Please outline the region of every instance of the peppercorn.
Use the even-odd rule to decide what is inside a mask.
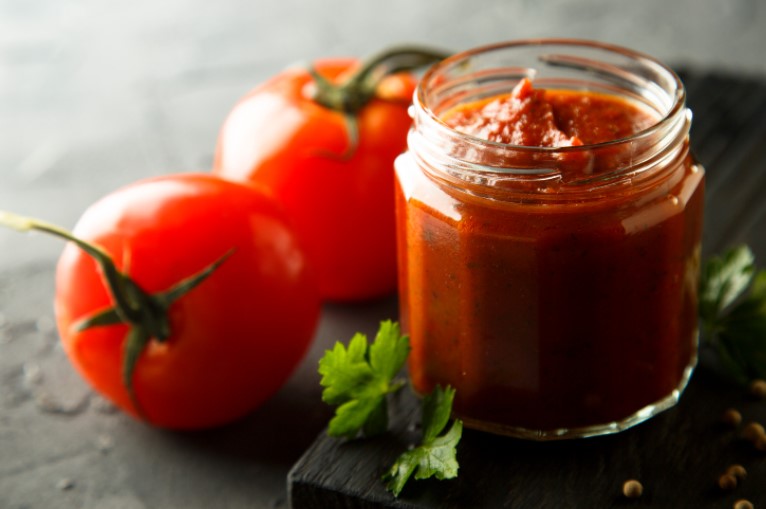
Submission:
[[[750,392],[752,395],[759,399],[766,399],[766,380],[760,379],[756,379],[751,382],[749,386]]]
[[[735,477],[738,481],[745,479],[747,475],[747,471],[742,465],[736,464],[732,464],[727,468],[726,473]]]
[[[733,475],[728,473],[720,476],[718,480],[718,485],[720,489],[727,491],[731,491],[737,487],[737,478]]]
[[[742,432],[742,437],[749,441],[754,443],[758,441],[762,437],[766,436],[766,432],[761,424],[756,422],[749,422],[744,428]]]
[[[643,492],[643,488],[642,484],[638,481],[634,479],[626,480],[623,486],[623,495],[628,498],[637,498],[641,496]]]
[[[753,504],[749,501],[745,499],[740,499],[735,502],[733,508],[736,509],[754,509],[754,508]]]
[[[729,408],[723,413],[721,418],[722,422],[732,428],[736,428],[740,425],[742,421],[742,417],[741,413],[737,410],[733,408]]]

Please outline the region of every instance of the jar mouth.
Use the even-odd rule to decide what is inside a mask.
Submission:
[[[518,153],[555,154],[570,154],[617,147],[654,138],[671,129],[686,112],[686,94],[682,81],[672,69],[653,57],[621,46],[583,39],[548,38],[511,41],[483,46],[452,55],[428,69],[421,80],[415,94],[415,107],[426,116],[426,120],[445,135],[456,136],[475,146],[479,145],[500,150],[511,150]],[[559,70],[583,73],[600,80],[600,88],[629,91],[635,99],[654,110],[659,118],[657,122],[629,136],[609,141],[575,146],[532,146],[509,144],[474,136],[454,129],[444,121],[434,103],[436,93],[444,93],[449,86],[458,87],[462,84],[482,82],[501,72],[519,79],[526,77],[535,80],[558,83],[564,88],[568,82],[576,86],[575,80],[543,78],[538,68],[527,65],[513,65],[509,55],[508,66],[504,68],[478,69],[476,73],[461,77],[462,82],[449,84],[448,76],[455,71],[466,72],[473,66],[473,60],[484,55],[497,54],[526,48],[535,49],[535,57],[539,64]],[[595,56],[612,55],[621,60],[621,64],[567,53],[565,48],[592,50]],[[642,69],[653,78],[638,73]],[[546,47],[552,48],[549,52],[544,51]]]

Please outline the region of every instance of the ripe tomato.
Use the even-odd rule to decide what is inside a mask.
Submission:
[[[187,174],[167,176],[138,182],[104,197],[87,210],[74,229],[75,236],[99,247],[111,255],[116,266],[149,295],[167,290],[230,252],[229,256],[203,281],[171,304],[167,312],[169,335],[166,341],[151,339],[139,355],[132,374],[132,398],[123,381],[123,358],[128,326],[121,324],[94,327],[79,331],[76,323],[114,305],[114,299],[105,285],[104,271],[79,247],[71,243],[64,250],[57,266],[55,308],[58,328],[67,354],[81,374],[100,392],[124,410],[159,426],[171,428],[200,428],[223,424],[248,413],[279,389],[306,352],[319,316],[319,301],[315,280],[307,269],[305,257],[277,202],[256,188],[204,175]]]
[[[405,150],[407,133],[411,123],[407,110],[417,82],[411,75],[401,73],[388,76],[377,85],[374,96],[353,114],[357,122],[358,144],[353,148],[346,113],[321,105],[313,99],[317,89],[315,81],[307,70],[292,67],[251,91],[232,110],[220,131],[213,172],[230,179],[257,182],[269,188],[287,210],[318,272],[321,297],[333,300],[358,300],[384,295],[396,290],[396,270],[393,160]],[[353,58],[317,61],[314,67],[318,74],[335,83],[343,82],[360,64]]]

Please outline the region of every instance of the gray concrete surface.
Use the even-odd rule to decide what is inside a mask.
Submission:
[[[45,218],[71,227],[87,205],[116,187],[142,177],[178,171],[205,170],[210,166],[217,130],[229,109],[249,88],[289,64],[321,56],[369,54],[392,43],[419,42],[458,50],[501,40],[546,36],[595,38],[645,51],[674,64],[766,75],[766,3],[760,0],[532,1],[390,0],[384,3],[344,0],[299,1],[227,0],[136,0],[129,2],[86,0],[0,0],[0,208]],[[371,331],[378,320],[392,316],[396,309],[391,300],[358,306],[327,306],[312,352],[285,389],[252,417],[225,429],[197,434],[172,434],[150,429],[114,411],[85,387],[63,358],[52,324],[53,267],[62,244],[40,236],[23,236],[0,230],[0,508],[247,508],[285,507],[285,473],[320,430],[329,414],[319,401],[315,363],[323,348],[336,339],[347,339],[357,329]]]
[[[229,108],[249,88],[289,64],[325,55],[366,55],[392,43],[407,41],[425,43],[457,50],[513,38],[553,36],[594,38],[635,48],[672,63],[731,69],[745,73],[766,74],[766,2],[758,0],[531,1],[391,0],[382,4],[345,0],[298,1],[184,0],[140,0],[119,3],[88,0],[1,0],[0,9],[0,202],[4,207],[73,224],[86,205],[115,187],[143,176],[176,171],[203,170],[209,167],[217,131]],[[54,258],[59,246],[45,242],[12,245],[11,232],[0,231],[0,266],[9,268]]]

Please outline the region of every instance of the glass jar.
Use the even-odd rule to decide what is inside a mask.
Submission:
[[[691,115],[685,104],[685,88],[675,73],[655,59],[627,49],[589,41],[569,40],[527,40],[484,47],[452,56],[427,71],[415,95],[408,150],[396,160],[396,198],[401,322],[412,343],[408,372],[415,390],[423,394],[447,383],[456,389],[454,412],[468,427],[511,436],[542,440],[591,436],[621,431],[675,405],[695,366],[697,346],[697,294],[703,207],[704,170],[690,157],[688,139]],[[508,92],[523,78],[531,78],[536,88],[577,90],[614,95],[658,116],[657,124],[626,138],[599,144],[556,148],[519,146],[487,141],[452,129],[443,121],[446,111]]]

